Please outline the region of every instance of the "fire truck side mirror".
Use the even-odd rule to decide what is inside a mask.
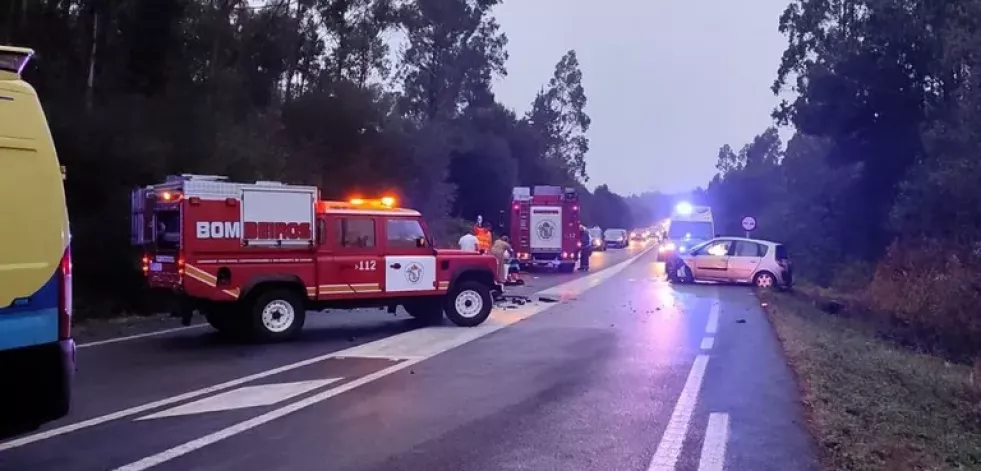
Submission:
[[[416,239],[416,244],[418,248],[424,248],[430,245],[428,240],[424,235]]]

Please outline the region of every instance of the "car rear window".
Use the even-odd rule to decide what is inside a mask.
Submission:
[[[788,253],[786,247],[783,245],[776,245],[776,249],[775,256],[776,259],[789,259]]]

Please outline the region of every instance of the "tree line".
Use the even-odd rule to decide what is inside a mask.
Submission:
[[[558,59],[552,77],[546,76],[527,113],[522,115],[496,101],[490,84],[506,74],[507,37],[492,13],[499,0],[19,0],[0,5],[0,42],[34,48],[39,55],[24,77],[39,91],[66,175],[66,192],[71,216],[78,302],[92,313],[131,309],[143,299],[129,246],[129,190],[180,173],[220,174],[236,180],[277,180],[318,185],[325,198],[396,193],[405,205],[421,210],[443,242],[452,241],[479,215],[498,227],[505,222],[513,186],[542,184],[575,186],[582,192],[584,223],[630,227],[631,220],[623,198],[601,185],[594,194],[586,190],[589,117],[579,61],[573,49]]]
[[[718,152],[717,175],[700,195],[716,207],[724,234],[741,234],[740,218],[754,215],[760,222],[755,236],[787,243],[799,274],[818,284],[851,294],[878,324],[902,340],[959,355],[977,354],[981,320],[975,309],[981,299],[981,111],[981,1],[935,2],[923,0],[834,0],[818,2],[794,0],[779,19],[779,27],[789,40],[771,89],[776,93],[795,91],[796,98],[782,102],[774,112],[775,125],[792,125],[797,132],[784,147],[775,128],[766,129],[737,151],[726,144]]]

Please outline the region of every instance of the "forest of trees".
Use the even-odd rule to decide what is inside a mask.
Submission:
[[[586,191],[589,118],[577,55],[574,50],[557,59],[553,77],[542,77],[542,87],[523,117],[494,100],[491,81],[506,74],[507,38],[491,11],[502,0],[11,0],[0,5],[0,43],[32,47],[39,55],[24,77],[37,88],[47,113],[62,164],[67,168],[66,190],[72,222],[77,292],[83,310],[105,312],[130,308],[140,297],[129,246],[129,193],[133,187],[161,181],[167,174],[194,173],[227,175],[238,180],[262,179],[317,184],[326,198],[343,198],[353,194],[398,194],[405,205],[421,210],[443,242],[456,240],[460,227],[478,215],[499,226],[514,185],[554,184],[581,188],[585,224],[630,226],[624,199],[600,185],[594,195]]]
[[[738,151],[723,145],[718,154],[718,174],[704,194],[721,216],[720,231],[738,235],[740,218],[751,214],[759,219],[758,237],[787,242],[800,275],[841,292],[850,292],[880,321],[906,340],[925,346],[939,346],[953,354],[977,353],[981,347],[981,318],[976,311],[981,295],[981,116],[981,1],[935,2],[923,0],[833,0],[821,2],[794,0],[779,19],[779,28],[790,39],[772,87],[775,93],[792,89],[798,96],[775,110],[776,124],[793,125],[797,132],[784,147],[775,128],[767,129]]]

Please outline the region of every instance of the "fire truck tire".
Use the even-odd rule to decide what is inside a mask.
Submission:
[[[272,342],[286,340],[296,336],[300,331],[305,321],[305,307],[302,297],[294,291],[287,289],[271,289],[262,291],[255,296],[251,305],[251,319],[252,335],[255,340],[266,342]]]
[[[428,299],[414,300],[402,305],[403,307],[410,316],[423,322],[429,324],[433,324],[439,322],[443,317],[443,307],[441,297],[434,299]]]
[[[445,310],[447,318],[456,325],[463,327],[472,327],[483,323],[490,315],[493,305],[493,300],[490,287],[477,281],[464,281],[455,286],[450,292],[447,298]]]
[[[237,311],[238,304],[233,304],[229,305],[221,305],[209,307],[205,314],[205,318],[210,325],[221,334],[236,337],[240,337],[245,333],[247,325],[244,321],[245,317],[243,313]]]

